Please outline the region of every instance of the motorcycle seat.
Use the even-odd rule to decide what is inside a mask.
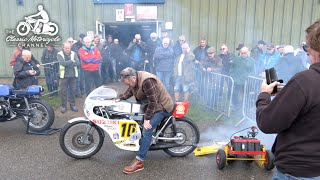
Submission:
[[[12,94],[21,95],[27,95],[28,93],[27,89],[22,89],[18,90],[14,90],[13,89]]]

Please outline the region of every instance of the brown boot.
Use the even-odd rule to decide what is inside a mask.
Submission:
[[[130,165],[124,167],[123,172],[127,174],[132,174],[132,173],[140,171],[144,169],[144,162],[139,160],[135,158],[131,163]]]

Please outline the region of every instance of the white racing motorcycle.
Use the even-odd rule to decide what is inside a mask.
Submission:
[[[134,103],[127,101],[114,100],[117,96],[116,90],[103,86],[101,86],[90,93],[85,100],[84,109],[85,117],[80,117],[69,120],[61,131],[59,141],[62,149],[67,155],[78,159],[89,158],[98,152],[104,143],[105,131],[110,137],[114,145],[121,149],[131,151],[138,151],[142,134],[143,124],[143,108],[141,104]],[[188,101],[183,102],[178,102],[175,107],[174,111],[169,117],[165,118],[159,126],[155,130],[152,139],[150,150],[162,150],[171,156],[180,157],[185,156],[193,152],[199,142],[200,136],[198,128],[196,124],[191,119],[184,117],[188,109]]]

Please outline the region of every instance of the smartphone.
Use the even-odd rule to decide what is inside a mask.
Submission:
[[[277,74],[275,69],[273,68],[269,68],[271,69],[266,69],[265,72],[266,76],[266,80],[268,85],[276,81],[282,83],[283,83],[283,80],[278,80]],[[272,92],[272,94],[273,94],[277,93],[278,89],[277,86],[275,86]]]

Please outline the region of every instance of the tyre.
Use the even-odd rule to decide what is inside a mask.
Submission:
[[[170,148],[164,149],[164,152],[174,157],[182,157],[187,155],[194,151],[194,150],[199,142],[200,138],[200,134],[197,126],[191,119],[185,117],[178,119],[176,119],[176,132],[177,132],[176,136],[181,137],[184,139],[175,141],[175,143],[181,145],[181,146]],[[163,132],[164,137],[171,137],[171,138],[175,136],[172,129],[172,123],[169,123],[165,128]]]
[[[274,157],[273,153],[269,150],[267,150],[266,153],[266,160],[264,164],[264,169],[268,171],[272,170],[274,167]]]
[[[17,27],[16,29],[17,33],[21,36],[25,36],[29,33],[31,29],[28,23],[24,22],[20,22]]]
[[[82,159],[91,157],[92,156],[98,152],[101,148],[103,144],[104,138],[103,132],[96,126],[95,125],[91,126],[88,125],[89,121],[81,120],[83,121],[78,121],[71,123],[66,124],[60,133],[59,142],[62,149],[65,153],[71,157],[78,159]],[[88,127],[90,130],[86,140],[85,144],[80,142],[82,139],[84,134]]]
[[[59,29],[57,25],[54,23],[50,23],[52,22],[48,23],[48,25],[51,27],[49,28],[53,28],[49,31],[52,32],[48,35],[53,36],[57,34]]]
[[[220,168],[220,170],[224,168],[226,165],[226,160],[227,162],[226,157],[226,155],[224,150],[220,149],[219,149],[216,155],[216,163],[219,170]]]
[[[29,99],[28,101],[30,109],[31,116],[30,117],[29,128],[34,131],[42,131],[47,129],[50,128],[54,121],[55,116],[53,108],[45,101],[40,99]],[[25,124],[27,124],[27,116],[25,116],[26,118],[23,120]],[[23,109],[27,109],[25,105]]]

